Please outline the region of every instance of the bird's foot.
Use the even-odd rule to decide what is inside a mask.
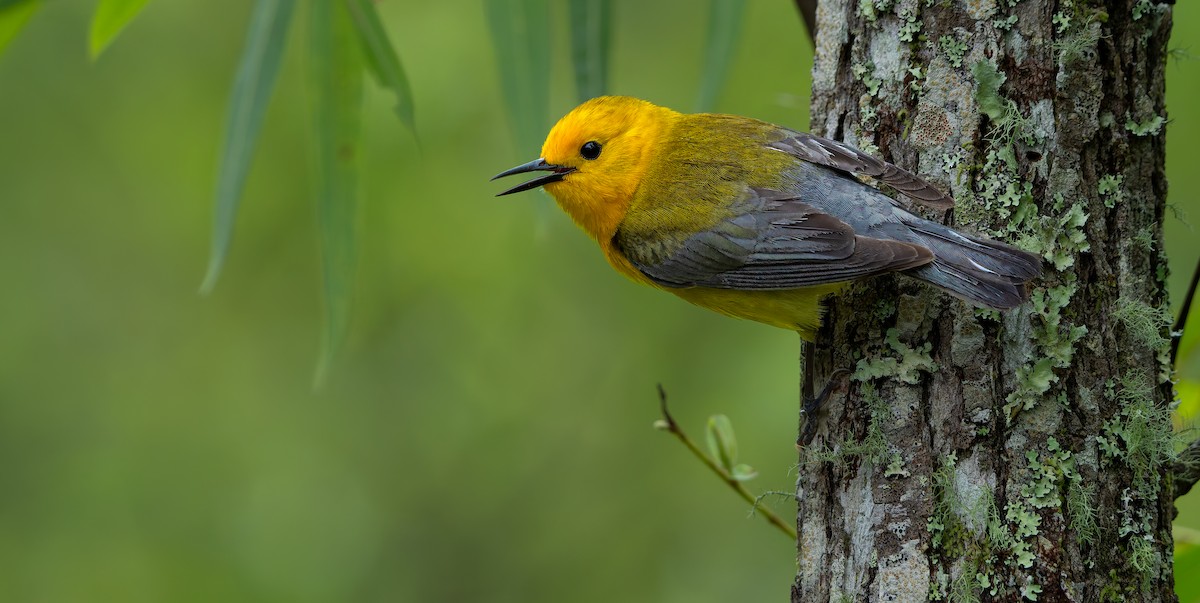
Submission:
[[[803,396],[801,413],[804,421],[802,426],[800,436],[796,443],[797,449],[801,449],[809,445],[816,433],[818,414],[825,403],[834,393],[841,390],[843,386],[847,384],[851,371],[844,369],[838,369],[833,372],[820,392],[814,397]]]

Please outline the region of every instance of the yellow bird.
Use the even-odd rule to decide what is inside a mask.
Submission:
[[[610,96],[587,101],[562,118],[549,133],[538,159],[498,174],[495,178],[530,172],[549,172],[499,194],[500,196],[543,186],[578,225],[596,240],[610,264],[628,278],[672,293],[689,302],[725,314],[796,331],[810,342],[822,319],[821,299],[853,280],[895,271],[925,281],[977,305],[999,309],[1015,307],[1027,298],[1026,283],[1042,272],[1039,257],[996,241],[966,234],[917,216],[854,175],[870,176],[921,202],[948,208],[953,201],[931,184],[906,171],[845,144],[744,117],[714,114],[684,114],[634,98]]]

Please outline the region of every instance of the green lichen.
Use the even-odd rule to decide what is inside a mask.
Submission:
[[[878,95],[879,89],[883,81],[874,75],[874,65],[870,63],[854,63],[851,67],[851,71],[854,77],[866,86],[869,94],[873,97]]]
[[[836,444],[804,449],[804,462],[810,469],[819,463],[830,463],[840,467],[849,460],[860,459],[873,465],[881,462],[888,456],[888,443],[882,428],[891,421],[891,408],[888,401],[879,395],[872,384],[864,383],[859,392],[860,398],[867,405],[870,415],[865,437],[860,441],[854,439],[849,435]]]
[[[1004,18],[997,18],[992,20],[992,26],[997,29],[1003,31],[1010,31],[1017,22],[1018,20],[1018,16],[1014,14]]]
[[[1022,223],[1013,224],[1013,228],[1027,231],[1018,244],[1024,249],[1040,255],[1046,260],[1054,264],[1055,268],[1060,272],[1073,266],[1076,258],[1080,253],[1091,250],[1084,227],[1089,218],[1081,201],[1072,204],[1062,213],[1057,216],[1043,216],[1030,213],[1018,217]],[[1055,193],[1054,199],[1056,210],[1066,205],[1065,199],[1062,193]]]
[[[1165,117],[1156,115],[1140,123],[1128,116],[1125,125],[1126,130],[1139,137],[1150,135],[1157,135],[1161,130],[1162,126],[1165,122]]]
[[[1173,432],[1169,408],[1155,403],[1153,382],[1147,372],[1139,369],[1127,372],[1117,380],[1106,384],[1105,396],[1116,403],[1119,409],[1115,416],[1106,421],[1102,430],[1095,438],[1103,462],[1123,464],[1131,470],[1132,478],[1121,494],[1121,512],[1117,536],[1127,540],[1129,548],[1128,562],[1139,574],[1143,585],[1158,577],[1163,562],[1148,544],[1155,538],[1157,526],[1157,507],[1162,483],[1161,472],[1177,459],[1178,436]]]
[[[1151,0],[1137,0],[1137,1],[1132,8],[1131,12],[1133,20],[1136,21],[1141,20],[1147,12],[1152,11],[1154,8],[1150,1]]]
[[[1148,252],[1152,250],[1155,244],[1155,235],[1153,227],[1149,224],[1140,228],[1130,239],[1133,244],[1144,251]]]
[[[1023,585],[1020,593],[1023,599],[1030,601],[1038,601],[1038,595],[1043,591],[1039,584],[1030,583],[1029,584]]]
[[[916,37],[919,33],[921,29],[921,22],[918,18],[917,12],[907,7],[903,7],[898,10],[897,16],[901,19],[902,23],[899,29],[898,35],[899,41],[911,43],[916,41]]]
[[[1117,203],[1125,199],[1126,193],[1122,187],[1124,176],[1120,175],[1106,174],[1099,179],[1098,186],[1098,192],[1105,206],[1111,209],[1115,207]]]
[[[1168,335],[1171,324],[1171,316],[1168,309],[1163,306],[1152,306],[1140,301],[1121,298],[1117,302],[1113,317],[1125,327],[1127,333],[1133,341],[1142,345],[1151,350],[1156,351],[1163,349],[1169,342]]]
[[[1066,31],[1070,26],[1072,18],[1071,15],[1063,11],[1059,11],[1053,15],[1052,20],[1058,34],[1060,34]]]
[[[892,6],[895,0],[860,0],[857,9],[857,14],[871,23],[875,23],[881,14],[888,12]]]
[[[893,451],[890,456],[889,463],[884,471],[884,477],[893,478],[906,478],[911,476],[911,472],[904,467],[904,460],[899,451]]]
[[[1016,376],[1017,386],[1007,398],[1004,410],[1010,422],[1019,410],[1030,410],[1058,380],[1055,370],[1069,367],[1073,359],[1076,344],[1087,332],[1086,326],[1067,323],[1062,320],[1062,312],[1069,304],[1077,289],[1074,273],[1065,273],[1063,284],[1042,289],[1035,289],[1031,294],[1031,305],[1035,322],[1031,336],[1036,347],[1035,362],[1017,367]]]
[[[1059,63],[1067,65],[1082,57],[1087,52],[1094,50],[1101,36],[1101,28],[1092,22],[1097,19],[1090,14],[1084,21],[1082,25],[1073,32],[1053,42],[1052,49],[1058,56]]]
[[[1094,509],[1095,487],[1091,485],[1084,485],[1082,479],[1077,476],[1073,479],[1069,480],[1067,492],[1067,511],[1070,518],[1069,526],[1079,542],[1089,546],[1094,542],[1098,531]]]
[[[1035,142],[1028,123],[1028,119],[1023,116],[1013,100],[1003,97],[1000,93],[1000,88],[1006,81],[1007,77],[992,61],[982,60],[971,65],[971,71],[976,83],[974,98],[981,112],[989,117],[993,128],[988,134],[988,139],[1000,145],[1009,145],[1018,140],[1027,143]],[[1015,155],[1011,163],[1015,164]]]
[[[886,333],[885,342],[896,355],[895,357],[885,357],[863,358],[856,365],[856,369],[851,378],[857,381],[866,381],[888,377],[894,378],[904,383],[912,385],[919,383],[921,372],[931,372],[937,370],[937,365],[933,362],[929,353],[932,348],[931,343],[927,342],[915,349],[909,347],[899,340],[899,330],[891,327]]]
[[[1032,477],[1021,486],[1020,494],[1030,506],[1040,509],[1049,507],[1056,508],[1061,507],[1060,493],[1065,482],[1070,479],[1079,479],[1074,470],[1074,462],[1070,452],[1061,448],[1057,440],[1051,436],[1047,442],[1048,454],[1040,455],[1037,450],[1026,451],[1027,469]]]
[[[967,44],[956,37],[948,35],[944,35],[939,38],[938,45],[946,55],[950,63],[955,67],[961,67],[965,55],[969,48]]]

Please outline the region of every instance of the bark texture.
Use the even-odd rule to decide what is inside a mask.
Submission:
[[[849,142],[946,186],[958,202],[951,215],[941,217],[964,228],[1011,241],[1046,258],[1046,277],[1035,283],[1030,304],[1003,314],[979,310],[902,277],[871,280],[832,300],[817,351],[817,384],[838,367],[854,369],[848,392],[827,403],[815,440],[801,452],[798,485],[799,566],[792,601],[1173,601],[1170,467],[1174,448],[1169,412],[1172,396],[1166,353],[1169,329],[1160,225],[1166,208],[1164,74],[1171,17],[1170,6],[1146,0],[822,0],[818,10],[812,117],[814,133]]]

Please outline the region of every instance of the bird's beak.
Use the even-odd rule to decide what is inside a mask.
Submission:
[[[550,183],[560,181],[568,174],[576,170],[572,167],[555,165],[547,162],[542,158],[539,159],[517,166],[494,176],[491,180],[495,180],[504,177],[516,174],[538,171],[548,171],[552,173],[535,178],[497,194],[496,197],[524,191]]]

